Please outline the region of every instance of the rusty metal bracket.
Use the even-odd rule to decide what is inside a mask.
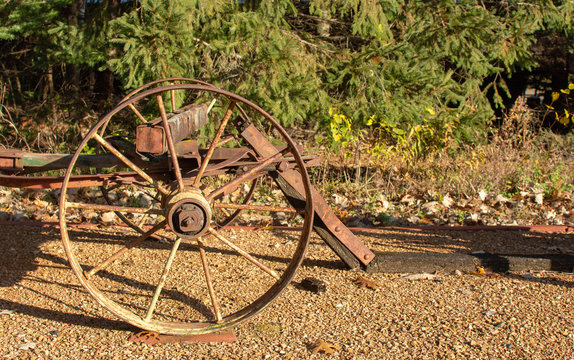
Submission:
[[[8,171],[15,171],[23,169],[23,152],[19,150],[13,149],[0,149],[0,169]]]
[[[207,121],[207,104],[189,106],[177,112],[169,118],[168,122],[170,130],[174,143],[178,143],[187,138],[201,128]],[[167,152],[167,137],[165,129],[159,119],[155,119],[139,126],[136,129],[136,151],[139,153],[147,153],[155,155],[161,155]]]
[[[133,343],[144,343],[150,345],[176,343],[233,343],[237,341],[235,332],[231,330],[223,331],[200,335],[182,336],[177,336],[167,335],[146,331],[142,331],[131,335],[128,340]]]

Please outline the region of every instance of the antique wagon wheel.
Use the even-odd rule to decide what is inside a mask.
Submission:
[[[256,314],[286,288],[303,259],[309,239],[313,218],[313,206],[309,181],[304,162],[295,145],[283,128],[264,110],[240,96],[208,85],[187,83],[162,86],[145,90],[128,98],[100,120],[87,134],[72,157],[64,178],[60,200],[60,222],[62,238],[70,264],[81,283],[98,302],[118,317],[140,328],[161,333],[183,335],[207,333],[237,324]],[[104,176],[110,202],[103,204],[97,199],[78,199],[69,188],[71,176],[86,171],[85,164],[78,164],[79,156],[97,143],[118,160],[106,166],[99,163],[87,171],[100,171]],[[118,211],[129,219],[147,215],[153,223],[143,227],[145,234],[131,233],[111,227],[103,229],[101,236],[91,239],[81,232],[68,228],[68,218],[85,209],[101,214]],[[215,132],[207,141],[181,141],[181,133],[173,134],[171,122],[181,118],[182,114],[210,103],[216,102],[200,130]],[[134,153],[127,147],[116,147],[117,140],[134,143],[133,124],[139,122],[166,134],[164,145],[168,150],[163,153]],[[273,182],[284,168],[299,171],[304,201],[294,209]],[[219,229],[213,216],[214,209],[245,210],[244,215],[259,231],[226,230]],[[299,214],[300,227],[280,233],[263,226],[274,212]],[[255,205],[244,204],[242,198],[221,200],[249,183],[259,185],[250,187]],[[246,127],[261,134],[266,151],[242,134]],[[148,193],[148,203],[142,204],[129,197],[136,192]],[[160,232],[167,241],[151,242],[145,240]],[[170,99],[175,95],[187,105],[182,107]],[[195,152],[187,149],[199,146]]]
[[[181,77],[173,77],[169,78],[159,79],[145,84],[135,89],[126,95],[120,102],[124,102],[141,92],[154,86],[180,84],[197,84],[214,87],[212,84],[196,79]],[[235,209],[230,213],[221,208],[214,211],[214,216],[215,224],[220,228],[228,225],[234,222],[243,210],[241,209]],[[142,226],[147,221],[147,217],[144,217],[135,222],[128,218],[121,212],[114,211],[118,218],[133,229],[143,234],[146,233]],[[252,200],[258,180],[254,178],[249,186],[249,190],[246,192],[246,196],[242,199],[241,204],[246,205]],[[109,195],[109,190],[107,186],[101,186],[100,189],[105,200],[110,206],[113,202]],[[178,108],[175,101],[176,89],[171,89],[169,95],[169,99],[173,110]],[[103,136],[106,129],[106,124],[99,129],[98,133]],[[133,105],[127,105],[131,107],[133,111],[137,112],[137,108]],[[98,150],[101,150],[101,145],[98,144]]]

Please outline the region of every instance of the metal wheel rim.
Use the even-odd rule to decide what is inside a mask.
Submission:
[[[155,320],[143,321],[141,317],[119,305],[105,295],[89,280],[84,275],[83,270],[73,251],[71,242],[68,235],[66,220],[66,195],[69,181],[78,158],[83,148],[99,129],[106,125],[115,114],[129,104],[147,96],[175,89],[186,89],[213,92],[243,104],[262,115],[279,132],[290,148],[297,164],[299,169],[305,169],[303,161],[293,141],[279,124],[266,112],[258,106],[247,100],[235,94],[210,86],[191,84],[179,84],[175,85],[163,86],[144,91],[123,102],[99,121],[84,138],[73,155],[69,166],[64,177],[59,203],[60,226],[62,239],[70,265],[80,282],[97,301],[111,312],[125,321],[140,328],[161,333],[178,335],[201,334],[215,331],[238,324],[259,312],[284,290],[293,278],[305,255],[313,221],[313,206],[309,178],[306,171],[301,171],[301,177],[305,190],[306,203],[305,210],[305,218],[300,240],[293,257],[281,278],[259,298],[241,310],[225,317],[221,323],[177,323]]]

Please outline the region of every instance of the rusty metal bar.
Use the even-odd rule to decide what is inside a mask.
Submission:
[[[145,181],[141,177],[134,172],[128,172],[124,173],[116,173],[89,175],[79,175],[71,176],[68,184],[68,188],[75,188],[97,186],[104,186],[110,183],[119,183],[130,184]],[[57,189],[61,188],[64,177],[36,177],[28,176],[6,175],[0,174],[0,186],[34,189]],[[155,180],[166,180],[165,172],[151,174]]]
[[[176,109],[175,96],[175,90],[171,89],[173,90],[170,90],[170,96],[172,109],[171,109],[173,113]]]
[[[227,188],[232,188],[238,186],[239,184],[248,180],[250,176],[261,170],[274,161],[282,157],[284,152],[288,152],[290,149],[286,149],[281,152],[279,152],[269,157],[261,162],[256,166],[255,166],[223,186],[215,190],[205,197],[208,201],[214,198],[220,194],[225,192]]]
[[[262,211],[277,212],[294,213],[304,213],[304,211],[299,211],[293,208],[273,206],[257,205],[241,204],[219,203],[214,203],[212,208],[229,209],[238,209],[243,210]]]
[[[162,120],[163,125],[166,132],[166,137],[170,155],[171,155],[173,167],[177,181],[179,190],[182,191],[184,190],[183,180],[176,150],[175,151],[174,140],[172,136],[166,113],[165,108],[161,94],[156,96]]]
[[[214,312],[217,322],[221,322],[222,320],[219,304],[216,297],[212,281],[211,274],[207,260],[201,237],[197,239],[198,247],[207,284],[209,295],[211,299],[212,305],[214,309]]]
[[[168,221],[164,219],[164,220],[154,226],[154,227],[130,242],[126,244],[123,248],[119,250],[103,262],[89,271],[85,272],[84,275],[89,278],[98,272],[102,270],[114,262],[119,258],[125,254],[131,249],[139,244],[151,236],[156,232],[165,227]]]
[[[129,167],[133,170],[139,175],[147,181],[152,184],[161,192],[166,196],[170,193],[158,183],[152,179],[149,175],[127,158],[120,152],[116,149],[108,142],[98,134],[95,132],[93,137],[109,151],[117,157]]]
[[[220,141],[216,144],[216,147],[219,147],[235,139],[235,137],[231,136],[230,136]]]
[[[143,319],[145,321],[149,321],[151,318],[155,309],[158,300],[162,290],[167,280],[167,277],[176,254],[178,248],[181,242],[181,238],[178,237],[176,241],[175,241],[165,265],[152,299],[145,316]]]
[[[74,202],[66,202],[65,204],[66,208],[70,208],[87,209],[103,211],[112,211],[126,213],[154,214],[161,215],[165,214],[163,210],[155,209],[141,208],[133,207],[119,206],[99,204],[80,203]]]
[[[206,155],[203,160],[200,168],[193,184],[194,187],[199,187],[201,179],[202,178],[207,166],[223,132],[231,116],[236,103],[235,101],[232,101],[229,106],[223,119],[218,130],[213,139]]]
[[[220,207],[220,209],[223,213],[224,215],[228,217],[232,215],[227,211],[225,207]]]
[[[22,151],[11,153],[0,150],[0,169],[4,170],[15,169],[21,170],[31,168],[39,168],[43,171],[62,169],[66,169],[69,165],[72,155],[68,154],[45,154],[26,152]],[[113,168],[123,165],[121,161],[111,154],[101,154],[93,155],[83,154],[78,157],[75,167],[84,168],[92,167],[105,168]],[[16,165],[11,167],[11,164]]]
[[[131,102],[129,105],[130,109],[134,112],[141,121],[145,123],[147,121],[143,116],[135,107]]]
[[[358,268],[361,264],[366,266],[375,258],[375,254],[368,248],[340,221],[330,208],[326,202],[314,188],[311,188],[315,211],[314,224],[314,229],[324,240],[350,268]],[[269,156],[274,153],[275,148],[254,125],[239,119],[235,125],[241,131],[240,136],[256,150],[260,156]],[[300,173],[292,169],[282,171],[278,169],[276,182],[287,197],[294,204],[299,201],[304,200],[303,195],[305,191],[304,187],[300,180],[301,176]]]
[[[209,233],[230,247],[244,257],[249,261],[276,279],[280,278],[278,274],[273,270],[269,268],[254,258],[248,253],[221,235],[214,229],[210,227],[208,230]]]

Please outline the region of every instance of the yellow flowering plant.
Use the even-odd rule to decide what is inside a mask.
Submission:
[[[574,83],[569,83],[568,88],[562,89],[560,91],[556,91],[552,92],[550,105],[546,105],[546,111],[543,118],[545,118],[551,113],[553,113],[556,121],[565,126],[569,124],[574,121],[572,118],[572,114],[569,113],[568,108],[569,107],[568,100],[570,94],[574,89]],[[555,107],[555,103],[563,96],[565,101],[565,106],[562,112],[559,112]]]

